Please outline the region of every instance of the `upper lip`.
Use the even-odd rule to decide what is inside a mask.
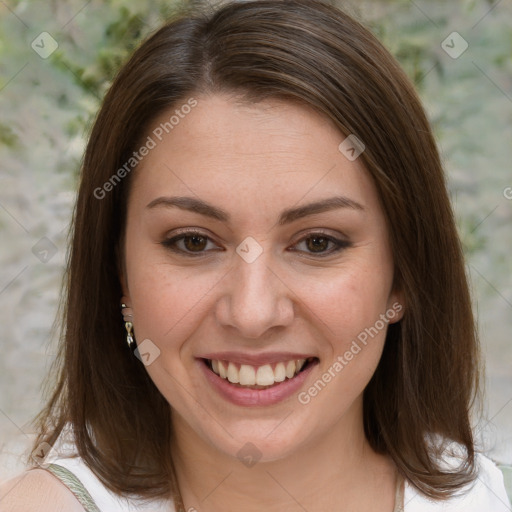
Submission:
[[[241,364],[257,366],[300,359],[307,359],[311,357],[317,357],[312,354],[289,352],[273,352],[257,354],[253,355],[246,353],[231,351],[221,352],[210,353],[199,356],[201,358],[205,359],[226,361]]]

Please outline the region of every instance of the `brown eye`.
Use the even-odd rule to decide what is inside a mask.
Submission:
[[[308,255],[317,255],[320,257],[331,255],[351,246],[353,244],[348,241],[338,239],[321,233],[313,233],[305,237],[294,245],[299,246],[304,243],[305,249],[298,249],[299,252],[304,252]]]
[[[321,252],[325,251],[328,247],[330,242],[330,240],[324,237],[322,237],[313,236],[307,238],[308,242],[307,243],[307,247],[313,252]]]
[[[197,251],[201,251],[206,247],[207,243],[207,238],[203,236],[199,235],[195,235],[191,236],[187,236],[183,237],[184,245],[186,249],[192,251],[192,252]]]
[[[207,249],[209,243],[215,246],[209,237],[199,232],[190,231],[188,232],[184,232],[172,238],[163,240],[161,244],[173,252],[180,253],[186,256],[200,256],[212,251]]]

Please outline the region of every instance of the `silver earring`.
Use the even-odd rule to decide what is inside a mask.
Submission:
[[[133,325],[132,321],[133,317],[133,313],[132,309],[128,307],[125,303],[122,303],[121,306],[123,317],[124,322],[125,320],[125,328],[127,333],[126,340],[128,346],[132,351],[135,347],[135,342],[133,334]]]

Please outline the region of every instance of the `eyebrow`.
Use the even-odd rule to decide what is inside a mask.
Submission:
[[[304,217],[325,212],[336,209],[346,208],[363,211],[364,207],[356,201],[344,196],[335,196],[314,202],[298,207],[283,210],[279,217],[278,224],[282,226],[293,222]],[[170,208],[175,207],[228,223],[232,216],[223,209],[214,206],[204,201],[194,197],[180,196],[166,197],[162,196],[151,201],[145,208],[151,209],[157,207],[163,207]]]

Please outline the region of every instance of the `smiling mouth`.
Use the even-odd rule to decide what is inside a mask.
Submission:
[[[203,359],[204,364],[214,373],[221,378],[227,381],[236,387],[257,390],[270,388],[282,382],[293,379],[300,373],[304,371],[311,366],[319,362],[318,357],[310,357],[306,359],[295,359],[276,363],[257,366],[236,363],[228,361],[207,359]]]

